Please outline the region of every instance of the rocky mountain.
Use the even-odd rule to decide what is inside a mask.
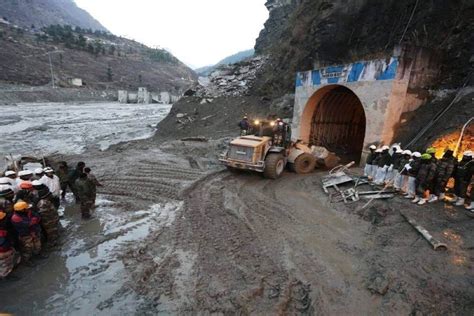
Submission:
[[[152,91],[167,91],[173,94],[178,95],[196,83],[197,77],[193,71],[165,50],[153,49],[134,41],[112,35],[106,32],[88,30],[57,25],[50,26],[40,31],[31,30],[0,23],[0,83],[23,84],[34,86],[52,85],[50,59],[56,86],[69,87],[74,86],[73,79],[79,78],[86,87],[97,90],[136,89],[140,87],[147,87]]]
[[[194,70],[201,76],[207,76],[220,66],[223,65],[228,65],[237,63],[243,61],[243,60],[253,56],[256,50],[252,49],[251,49],[249,50],[242,51],[230,56],[225,58],[217,63],[217,64],[196,69]]]
[[[396,45],[421,46],[432,50],[441,56],[439,84],[455,86],[460,84],[472,69],[471,65],[474,48],[474,3],[469,0],[437,1],[403,0],[360,0],[356,1],[338,0],[331,1],[323,0],[268,0],[266,5],[270,12],[270,16],[255,45],[256,54],[267,54],[271,56],[266,71],[262,72],[257,92],[263,94],[281,94],[294,91],[294,74],[298,71],[309,70],[325,65],[345,63],[352,61],[368,59],[378,56],[389,56]]]
[[[20,26],[24,28],[29,28],[33,26],[38,29],[47,26],[55,24],[77,26],[82,28],[103,31],[108,31],[104,27],[87,12],[78,7],[73,0],[0,0],[0,17],[8,21],[13,24]]]

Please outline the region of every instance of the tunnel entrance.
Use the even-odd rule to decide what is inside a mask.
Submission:
[[[305,109],[307,126],[306,127],[308,138],[307,140],[310,145],[322,146],[335,153],[345,161],[353,161],[360,162],[362,152],[364,143],[366,128],[366,119],[363,106],[356,94],[346,87],[337,85],[325,87],[317,91],[310,99]]]

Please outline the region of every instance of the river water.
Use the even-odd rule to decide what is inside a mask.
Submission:
[[[150,104],[87,103],[76,104],[54,103],[31,103],[9,106],[1,106],[2,115],[0,115],[0,154],[3,162],[3,157],[8,154],[28,154],[45,155],[50,153],[59,152],[65,154],[80,153],[88,147],[96,147],[103,150],[114,144],[124,141],[148,138],[155,132],[155,127],[170,111],[172,105]]]

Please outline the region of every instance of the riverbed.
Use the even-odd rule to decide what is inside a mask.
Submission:
[[[156,129],[156,125],[169,113],[172,105],[152,104],[87,103],[27,103],[23,104],[2,106],[0,120],[0,154],[2,158],[9,154],[28,154],[45,155],[57,152],[64,154],[76,154],[92,148],[104,150],[110,146],[121,142],[139,139],[144,139],[152,136]]]

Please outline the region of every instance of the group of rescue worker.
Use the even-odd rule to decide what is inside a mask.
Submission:
[[[460,161],[455,157],[453,150],[446,150],[440,159],[435,158],[436,148],[429,148],[423,153],[404,150],[398,145],[386,146],[379,148],[372,144],[366,162],[364,173],[374,184],[388,187],[392,187],[414,203],[421,205],[438,201],[447,201],[446,191],[449,180],[454,178],[454,196],[448,199],[456,206],[465,206],[466,210],[474,213],[474,177],[474,151],[465,151]]]
[[[70,170],[66,162],[60,162],[57,171],[50,167],[38,168],[33,171],[27,170],[16,171],[12,170],[6,170],[0,180],[0,280],[9,275],[13,269],[20,261],[28,265],[32,265],[31,261],[32,257],[44,258],[43,250],[45,245],[53,247],[58,245],[60,226],[60,217],[58,212],[62,198],[64,200],[68,187],[72,191],[76,202],[81,205],[82,218],[87,219],[91,217],[90,210],[95,206],[96,188],[101,185],[84,162],[79,162],[75,169]]]

